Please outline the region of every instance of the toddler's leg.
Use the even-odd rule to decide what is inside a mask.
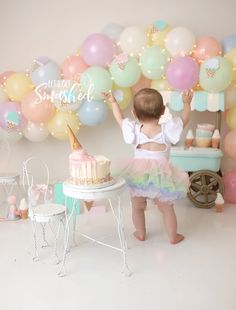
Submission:
[[[161,212],[163,216],[164,222],[168,235],[169,239],[171,244],[175,244],[178,243],[184,239],[184,236],[180,234],[177,233],[177,221],[174,209],[172,204],[162,202],[158,202],[158,207]]]
[[[145,217],[144,210],[145,212],[146,204],[147,204],[146,199],[145,197],[131,197],[132,207],[132,217],[133,223],[135,227],[136,231],[135,230],[134,235],[138,240],[143,241],[145,240],[146,236]]]

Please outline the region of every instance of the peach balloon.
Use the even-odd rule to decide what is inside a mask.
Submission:
[[[0,85],[4,85],[4,84],[8,77],[9,77],[16,72],[13,71],[6,71],[1,74],[0,75]]]
[[[233,131],[228,132],[225,137],[224,144],[224,148],[225,152],[231,159],[236,160],[236,130],[231,130]]]
[[[68,57],[64,60],[64,61],[61,68],[64,79],[74,80],[75,81],[79,81],[81,73],[82,73],[89,67],[80,56],[73,55]]]
[[[48,121],[51,119],[55,112],[55,108],[53,104],[50,101],[46,100],[41,100],[37,94],[33,91],[32,90],[23,100],[21,106],[23,115],[30,121],[34,123],[43,123]]]
[[[144,88],[149,88],[151,84],[151,81],[152,80],[148,79],[142,75],[139,80],[135,85],[131,87],[133,94],[137,93],[140,90]]]
[[[197,42],[196,43],[196,47],[193,52],[193,57],[197,59],[199,61],[203,61],[208,58],[215,56],[220,56],[222,52],[221,46],[219,42],[213,37],[207,37],[198,38]]]

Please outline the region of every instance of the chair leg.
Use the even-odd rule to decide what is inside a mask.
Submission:
[[[69,251],[68,252],[69,235],[69,220],[66,213],[64,228],[64,248],[62,262],[61,267],[58,273],[59,278],[60,277],[62,277],[66,276],[66,267],[65,269],[66,263],[66,257]]]
[[[60,262],[60,260],[58,256],[57,249],[57,244],[60,231],[60,226],[61,228],[62,221],[60,220],[58,224],[57,231],[55,232],[51,225],[51,223],[49,223],[49,225],[53,234],[54,238],[54,243],[53,256],[55,260],[55,264],[59,264]]]
[[[46,223],[41,223],[43,238],[43,243],[41,247],[44,248],[44,247],[48,247],[49,245],[48,241],[46,239]]]
[[[34,253],[33,260],[34,262],[39,261],[39,257],[38,250],[37,242],[36,227],[37,223],[35,221],[31,221],[33,231],[34,247]]]

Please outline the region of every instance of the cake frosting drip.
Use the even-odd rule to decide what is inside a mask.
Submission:
[[[110,161],[102,155],[96,156],[89,155],[86,151],[82,150],[76,150],[71,153],[69,157],[70,175],[70,180],[73,184],[84,185],[98,184],[110,181]]]

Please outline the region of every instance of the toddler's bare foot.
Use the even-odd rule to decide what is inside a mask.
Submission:
[[[176,237],[172,240],[170,240],[171,245],[172,244],[176,244],[184,240],[184,236],[180,234],[176,234]]]
[[[133,234],[137,240],[138,239],[140,241],[145,241],[145,235],[137,232],[134,232]]]

